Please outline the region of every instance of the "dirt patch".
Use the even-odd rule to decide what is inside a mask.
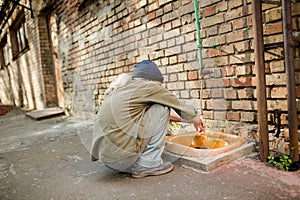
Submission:
[[[14,109],[13,106],[0,105],[0,116],[4,115],[13,110]]]

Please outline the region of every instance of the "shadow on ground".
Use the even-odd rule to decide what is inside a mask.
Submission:
[[[76,121],[69,117],[59,117],[38,121],[27,118],[20,110],[15,109],[0,117],[0,199],[5,200],[9,199],[13,200],[72,199],[96,199],[124,199],[222,199],[246,200],[257,199],[300,199],[300,172],[287,172],[278,170],[260,162],[255,158],[247,158],[228,164],[209,173],[203,173],[196,170],[189,169],[175,163],[175,169],[171,173],[161,176],[138,179],[131,178],[130,174],[119,173],[106,167],[98,162],[90,162],[89,153],[80,136],[78,131],[82,125],[88,135],[92,129],[92,122]]]

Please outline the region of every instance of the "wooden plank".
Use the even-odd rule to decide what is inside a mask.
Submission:
[[[63,110],[61,108],[55,107],[53,108],[48,108],[41,110],[36,110],[28,112],[25,113],[25,115],[36,120],[38,120],[54,117],[61,115],[63,115],[65,114]]]

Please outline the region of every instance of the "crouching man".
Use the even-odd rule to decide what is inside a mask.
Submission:
[[[204,124],[201,118],[193,107],[182,102],[161,85],[163,81],[163,77],[155,62],[145,60],[135,65],[131,76],[124,74],[111,83],[106,92],[106,96],[100,107],[96,118],[92,142],[91,157],[92,161],[100,160],[107,166],[116,170],[132,173],[132,177],[137,178],[164,174],[173,170],[173,164],[168,162],[163,162],[161,157],[164,149],[164,143],[168,125],[170,120],[181,122],[193,123],[197,131],[204,131]],[[174,109],[180,117],[173,115],[170,116],[170,108]]]

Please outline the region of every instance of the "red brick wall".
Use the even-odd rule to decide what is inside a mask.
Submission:
[[[98,107],[98,100],[102,101],[104,92],[108,85],[118,74],[131,71],[135,63],[145,59],[150,59],[157,63],[165,78],[165,86],[180,98],[195,105],[200,109],[200,92],[199,65],[194,8],[192,0],[151,0],[103,1],[98,4],[88,1],[76,1],[58,0],[56,7],[58,18],[60,57],[64,83],[65,97],[65,104],[71,111],[73,106],[72,98],[78,87],[74,85],[74,76],[79,75],[81,86],[93,94],[93,103]],[[209,128],[215,128],[219,131],[224,131],[236,134],[246,135],[257,125],[256,88],[256,80],[254,64],[252,13],[251,0],[200,0],[199,5],[202,41],[204,46],[216,45],[218,49],[203,49],[203,57],[204,69],[211,73],[204,76],[202,96],[203,100],[202,105],[204,117]],[[265,50],[267,81],[268,110],[281,109],[287,112],[286,95],[286,78],[282,45],[271,46]],[[263,25],[265,44],[283,42],[282,29],[281,7],[277,5],[263,4]],[[299,31],[299,3],[294,3],[293,8],[293,27]],[[299,46],[295,48],[296,56],[296,69],[299,73]],[[298,99],[300,96],[299,85],[296,89]],[[284,124],[286,124],[286,113],[282,118]],[[297,86],[300,82],[297,74]]]
[[[51,43],[50,45],[49,33],[48,28],[47,15],[40,15],[38,19],[38,24],[39,38],[40,52],[42,72],[44,82],[45,94],[45,103],[46,107],[54,107],[58,105],[57,103],[56,86],[55,80],[54,71],[52,60]]]

